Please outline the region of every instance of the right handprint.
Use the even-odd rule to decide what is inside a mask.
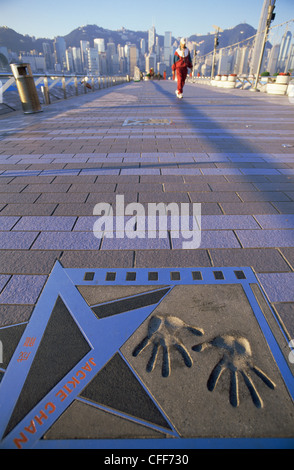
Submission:
[[[207,382],[207,387],[210,392],[214,390],[220,377],[225,370],[230,371],[230,390],[229,394],[230,402],[233,407],[239,406],[239,374],[241,375],[250,393],[254,405],[258,408],[262,408],[263,404],[262,400],[256,388],[254,383],[249,374],[250,371],[254,372],[269,388],[274,389],[275,385],[271,379],[260,369],[253,363],[251,347],[249,342],[246,338],[229,335],[225,335],[216,337],[210,341],[195,345],[191,348],[195,351],[201,352],[208,348],[217,348],[223,353],[221,358],[212,371]]]

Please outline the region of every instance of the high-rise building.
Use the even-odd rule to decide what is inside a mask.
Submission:
[[[154,26],[152,26],[148,31],[148,49],[149,53],[154,52],[155,43],[156,39],[156,31]]]
[[[170,67],[171,65],[171,61],[173,53],[172,44],[172,33],[170,32],[165,32],[164,39],[164,62],[167,67]]]
[[[45,62],[46,70],[49,71],[53,70],[54,68],[54,64],[53,55],[50,44],[46,42],[45,41],[42,45]]]
[[[96,75],[98,75],[100,71],[99,62],[99,56],[97,48],[89,48],[87,49],[88,65],[88,69],[89,73]]]
[[[53,43],[54,47],[55,63],[56,65],[60,65],[61,70],[65,70],[66,68],[66,43],[63,37],[55,37]]]
[[[66,57],[67,71],[69,72],[73,72],[74,70],[74,65],[73,58],[72,49],[71,47],[66,49]]]
[[[129,73],[131,77],[134,77],[134,70],[137,65],[137,50],[136,45],[129,45]]]
[[[104,38],[95,38],[94,41],[94,47],[97,47],[99,53],[104,53],[105,51],[105,45]]]
[[[88,54],[87,50],[90,46],[90,45],[89,41],[83,40],[81,40],[80,43],[81,56],[82,68],[86,70],[88,66]]]
[[[82,73],[82,65],[81,56],[81,52],[80,48],[76,47],[72,47],[72,55],[74,67],[74,71],[77,73]]]

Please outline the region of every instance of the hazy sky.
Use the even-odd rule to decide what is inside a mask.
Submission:
[[[5,25],[20,33],[49,38],[59,35],[65,35],[77,27],[88,24],[95,24],[104,28],[116,30],[123,26],[127,29],[138,31],[146,31],[154,24],[157,34],[162,34],[166,31],[171,31],[174,37],[189,36],[196,33],[203,34],[213,31],[213,25],[217,25],[224,29],[245,22],[257,28],[262,6],[264,0],[186,0],[186,2],[177,0],[57,0],[0,0],[0,27]],[[294,0],[276,0],[276,18],[273,24],[278,24],[294,18]]]

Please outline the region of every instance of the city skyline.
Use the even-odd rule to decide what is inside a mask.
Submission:
[[[54,0],[48,5],[42,5],[38,0],[0,0],[1,6],[1,26],[6,26],[13,29],[19,33],[45,38],[52,38],[58,36],[64,36],[76,28],[88,24],[95,24],[105,29],[119,30],[123,27],[129,30],[138,31],[146,31],[154,24],[157,34],[164,35],[165,31],[171,31],[174,37],[184,36],[188,37],[194,34],[206,34],[213,31],[213,25],[216,24],[224,29],[232,27],[240,23],[246,22],[252,26],[257,28],[264,0],[246,0],[246,5],[230,0],[208,0],[204,2],[196,0],[184,4],[185,14],[178,8],[178,3],[174,0],[161,0],[160,5],[154,0],[147,2],[136,2],[132,0],[126,0],[122,2],[117,0],[112,0],[110,9],[101,1],[88,0],[84,7],[76,0],[63,0],[58,2]],[[272,24],[279,24],[290,19],[294,18],[293,0],[276,0],[276,21]],[[22,21],[24,15],[26,20]]]

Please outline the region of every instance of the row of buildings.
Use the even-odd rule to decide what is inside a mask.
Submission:
[[[43,42],[43,52],[39,53],[34,50],[29,53],[8,51],[5,46],[0,47],[0,56],[5,57],[2,61],[2,69],[10,63],[19,61],[23,63],[30,63],[33,73],[68,73],[102,75],[115,75],[120,74],[133,76],[135,66],[139,67],[141,71],[149,72],[152,67],[156,73],[170,72],[173,55],[177,43],[172,44],[172,32],[166,32],[164,36],[164,45],[160,47],[158,38],[154,25],[148,32],[148,36],[147,40],[141,38],[139,48],[134,44],[128,42],[124,45],[119,44],[117,45],[113,42],[105,42],[104,38],[96,38],[92,41],[81,40],[79,47],[67,47],[64,37],[55,37],[53,43]]]

